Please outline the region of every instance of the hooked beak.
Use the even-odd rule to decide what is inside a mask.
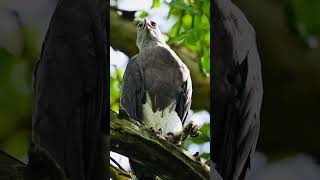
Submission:
[[[145,20],[144,18],[144,28],[147,28],[145,29],[150,30],[151,29],[151,25],[146,18]]]

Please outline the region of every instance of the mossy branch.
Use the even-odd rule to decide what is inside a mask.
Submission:
[[[210,177],[210,168],[206,165],[198,160],[186,151],[166,140],[164,137],[157,135],[145,126],[132,119],[120,119],[114,111],[110,110],[110,133],[111,137],[110,146],[110,150],[126,156],[135,161],[149,168],[151,172],[161,177],[168,179],[199,179],[208,180]]]

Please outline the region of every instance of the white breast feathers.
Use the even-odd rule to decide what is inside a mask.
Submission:
[[[147,127],[151,127],[155,130],[158,131],[161,127],[163,133],[173,132],[174,133],[182,130],[182,123],[180,119],[175,110],[176,104],[175,100],[174,102],[173,102],[167,107],[163,110],[159,111],[159,110],[154,113],[152,110],[152,103],[149,95],[147,92],[147,97],[146,102],[142,107],[142,114],[143,120],[145,124]]]

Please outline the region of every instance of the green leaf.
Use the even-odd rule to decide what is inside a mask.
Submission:
[[[210,47],[210,32],[207,32],[204,36],[204,40],[206,44],[206,45]]]
[[[167,19],[170,19],[175,13],[175,8],[173,8],[171,7],[168,13]]]
[[[202,134],[203,135],[209,138],[210,138],[210,123],[207,123],[203,125],[200,129],[200,131]]]
[[[116,79],[111,78],[110,81],[110,103],[112,104],[117,102],[118,100],[119,102],[120,94],[120,82]]]
[[[148,12],[146,11],[141,11],[138,17],[142,19],[148,16]]]
[[[183,16],[182,20],[184,27],[189,28],[192,26],[192,16],[188,14],[187,14]]]
[[[194,15],[194,27],[198,28],[201,27],[201,16],[200,15],[196,15],[195,17]]]
[[[22,157],[26,154],[29,147],[31,136],[31,132],[29,131],[24,130],[18,132],[7,140],[7,141],[4,145],[3,150],[6,152],[10,152],[13,156]]]
[[[24,43],[25,43],[23,55],[26,58],[35,62],[37,61],[40,53],[37,48],[36,41],[38,37],[36,32],[33,31],[31,27],[25,26],[24,25],[21,29],[22,33],[24,37]]]
[[[203,73],[208,77],[209,77],[210,73],[210,59],[208,50],[205,50],[200,59],[200,66]]]
[[[118,113],[119,111],[119,103],[114,103],[116,104],[112,104],[111,107],[112,110]]]
[[[160,6],[160,0],[153,0],[152,8],[159,8]]]
[[[180,17],[172,27],[170,33],[169,32],[170,37],[174,37],[179,38],[177,35],[179,34],[181,27],[181,23],[182,21]]]
[[[205,29],[206,28],[210,28],[210,23],[209,19],[206,15],[202,15],[201,18],[201,27]]]
[[[172,1],[170,4],[170,7],[173,8],[185,11],[187,11],[187,13],[193,15],[191,14],[195,14],[199,13],[199,10],[198,10],[190,5],[183,2]]]
[[[202,153],[200,156],[201,158],[208,159],[210,158],[210,153]]]
[[[210,72],[210,57],[209,53],[210,43],[210,22],[209,18],[210,14],[210,1],[206,0],[199,0],[195,1],[189,0],[172,0],[170,3],[170,10],[168,14],[168,18],[175,16],[177,19],[176,23],[173,25],[171,30],[168,35],[169,35],[169,40],[166,42],[170,45],[174,44],[183,46],[187,48],[194,53],[199,57],[199,65],[201,68],[203,74],[208,77]]]
[[[13,133],[11,132],[14,132],[17,122],[17,120],[16,115],[7,111],[6,111],[2,108],[1,107],[0,114],[1,119],[0,134],[0,139],[3,139],[9,137],[7,136]]]
[[[320,8],[320,1],[318,0],[291,0],[291,6],[294,17],[295,22],[296,24],[300,24],[304,26],[307,32],[320,34],[320,20],[319,22],[320,16],[319,10]]]
[[[320,21],[318,20],[320,17],[319,11],[320,5],[320,1],[316,0],[291,0],[287,2],[287,4],[286,8],[288,15],[288,22],[289,26],[293,32],[297,35],[298,38],[305,46],[313,48],[315,44],[314,43],[310,44],[310,40],[315,38],[320,37]]]

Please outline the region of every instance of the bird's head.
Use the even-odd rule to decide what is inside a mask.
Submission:
[[[137,26],[137,45],[140,51],[144,48],[149,48],[147,47],[153,46],[159,44],[166,45],[165,41],[161,33],[157,23],[153,21],[150,21],[146,19],[143,19],[145,20],[139,22]]]

